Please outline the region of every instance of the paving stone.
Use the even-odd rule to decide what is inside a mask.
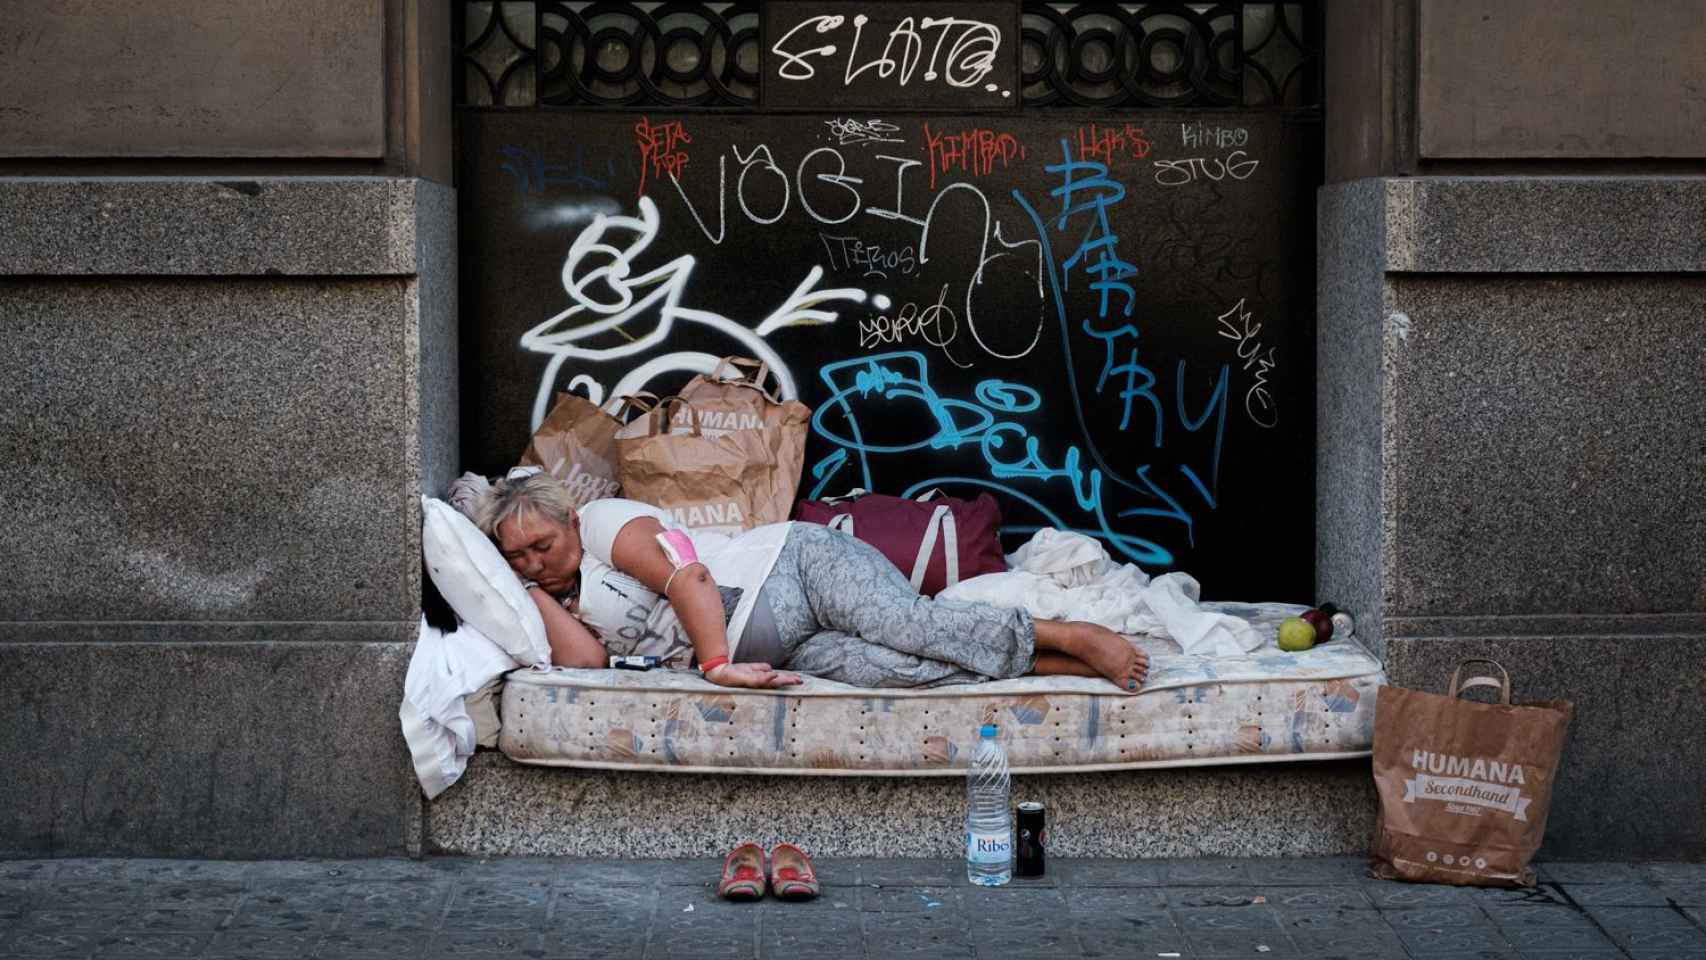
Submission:
[[[1500,928],[1503,938],[1520,951],[1535,952],[1590,949],[1615,949],[1616,945],[1605,934],[1590,926],[1528,926]]]
[[[1240,957],[1289,958],[1306,955],[1281,931],[1276,929],[1269,931],[1185,931],[1192,956],[1209,958]]]
[[[1491,926],[1491,921],[1481,909],[1472,905],[1441,905],[1383,912],[1382,916],[1393,928],[1399,931],[1435,928],[1458,928]]]
[[[1320,907],[1316,908],[1276,908],[1276,914],[1282,927],[1293,933],[1303,931],[1354,930],[1373,925],[1383,929],[1387,926],[1379,915],[1368,910]]]
[[[972,943],[963,939],[952,939],[932,937],[912,937],[883,934],[873,936],[867,934],[865,956],[874,960],[891,957],[924,957],[943,960],[972,960],[978,956]],[[647,958],[655,955],[648,951]]]
[[[342,913],[269,903],[245,904],[238,908],[227,925],[231,929],[325,931],[335,926],[342,917]]]
[[[60,882],[87,880],[122,881],[128,879],[128,860],[116,858],[67,858],[57,862],[58,866],[53,879]]]
[[[664,885],[673,886],[691,886],[714,885],[721,876],[723,864],[721,857],[714,859],[694,859],[662,862],[659,868],[659,882]]]
[[[389,960],[400,957],[417,957],[429,947],[432,935],[425,932],[378,931],[338,931],[326,934],[312,950],[313,956],[330,960]]]
[[[1251,887],[1182,887],[1178,888],[1167,888],[1164,893],[1169,906],[1183,908],[1210,907],[1236,907],[1253,905],[1266,902],[1266,895]]]
[[[1510,949],[1509,944],[1495,928],[1488,926],[1438,927],[1397,929],[1399,939],[1411,953],[1421,955],[1433,955],[1443,953],[1493,950],[1506,951]]]
[[[1301,857],[1297,858],[1268,858],[1244,861],[1243,866],[1251,881],[1257,885],[1297,885],[1304,886],[1337,884],[1361,881],[1368,877],[1368,859],[1357,857]]]
[[[1593,884],[1638,882],[1644,879],[1642,867],[1634,864],[1602,862],[1549,862],[1536,865],[1536,870],[1543,878],[1557,883],[1572,884]]]
[[[558,860],[560,866],[553,872],[551,881],[554,886],[573,888],[622,886],[655,886],[666,866],[666,862],[652,860],[636,861],[575,859]]]
[[[76,877],[72,879],[57,879],[50,883],[36,886],[35,894],[38,904],[46,906],[72,904],[107,910],[122,910],[141,905],[144,893],[149,885],[143,882],[118,879]]]
[[[1706,932],[1696,928],[1682,928],[1678,927],[1620,931],[1612,931],[1611,937],[1632,956],[1640,960],[1647,958],[1658,960],[1706,955]]]
[[[1677,906],[1688,907],[1706,906],[1706,881],[1700,882],[1662,882],[1657,886],[1669,903]]]
[[[1308,886],[1272,889],[1266,893],[1270,905],[1287,908],[1328,908],[1358,910],[1374,910],[1374,905],[1356,885],[1347,884],[1339,886]]]
[[[862,862],[853,858],[815,858],[811,859],[821,887],[855,886],[861,884]]]
[[[110,933],[98,941],[94,956],[100,958],[141,958],[154,957],[179,958],[192,956],[204,948],[214,935],[212,931],[180,931]]]
[[[451,910],[475,910],[537,908],[543,910],[550,901],[552,889],[549,885],[536,881],[490,881],[457,888],[450,902]]]
[[[58,867],[57,861],[36,859],[32,860],[0,861],[0,883],[12,881],[45,882],[52,879]]]
[[[1687,928],[1692,926],[1688,917],[1674,909],[1647,907],[1596,907],[1587,911],[1594,921],[1606,929],[1612,931],[1665,928]]]
[[[293,958],[311,955],[325,935],[321,930],[237,929],[226,929],[213,933],[206,950],[211,955]]]
[[[1638,865],[1637,869],[1648,878],[1663,883],[1706,883],[1706,863],[1656,862]]]
[[[1199,931],[1223,931],[1280,930],[1280,920],[1273,910],[1265,906],[1245,906],[1241,907],[1198,907],[1175,909],[1172,914],[1180,928],[1188,933]]]
[[[77,930],[103,932],[112,928],[121,915],[111,911],[95,909],[87,906],[78,905],[61,908],[39,908],[25,911],[16,920],[17,929],[31,931]]]
[[[1565,883],[1562,888],[1565,894],[1576,903],[1584,907],[1603,906],[1668,906],[1669,902],[1660,887],[1644,882],[1597,884]]]
[[[514,957],[537,957],[542,954],[543,935],[536,932],[482,931],[441,931],[429,936],[428,949],[433,955],[447,958]]]
[[[1170,885],[1234,886],[1251,884],[1252,880],[1245,865],[1236,860],[1198,860],[1176,861],[1169,863],[1166,873],[1166,882]]]
[[[219,928],[235,914],[233,910],[184,909],[147,907],[114,915],[113,930],[124,931],[214,930]]]
[[[1049,865],[1049,869],[1057,875],[1063,887],[1082,886],[1086,887],[1107,886],[1119,887],[1136,886],[1160,886],[1167,882],[1167,864],[1155,861],[1144,861],[1085,859],[1060,861]]]
[[[523,931],[539,929],[546,922],[547,912],[544,904],[535,907],[454,909],[445,912],[439,926],[444,931],[492,932],[513,931]]]
[[[65,930],[51,931],[14,930],[4,941],[0,941],[0,957],[84,957],[90,955],[104,935],[98,932]]]
[[[1628,955],[1616,947],[1605,949],[1596,948],[1553,950],[1530,952],[1519,951],[1517,955],[1522,960],[1627,960]]]
[[[1505,929],[1516,927],[1560,927],[1595,928],[1595,924],[1586,913],[1574,907],[1561,905],[1532,907],[1516,906],[1502,906],[1482,907],[1485,914],[1500,928]]]
[[[438,929],[444,916],[444,910],[440,907],[431,907],[420,909],[402,907],[392,910],[376,910],[330,916],[336,921],[333,925],[338,932],[378,934],[388,932],[396,933],[432,931]]]
[[[860,902],[862,911],[883,913],[921,913],[942,908],[957,906],[960,901],[959,891],[951,887],[935,886],[895,886],[861,891]]]
[[[1566,905],[1570,902],[1560,887],[1550,883],[1542,883],[1532,887],[1465,887],[1468,899],[1484,906],[1543,906]]]
[[[1163,891],[1157,888],[1106,888],[1086,887],[1063,889],[1066,912],[1080,922],[1098,922],[1109,924],[1134,918],[1165,916],[1166,898]]]
[[[639,910],[649,913],[658,901],[657,889],[649,886],[587,886],[554,890],[549,908],[551,918],[596,916],[601,913],[632,913]]]
[[[955,861],[894,859],[860,860],[860,880],[863,885],[884,887],[895,886],[931,886],[966,882],[965,866]]]
[[[1381,910],[1469,903],[1473,898],[1465,887],[1405,883],[1394,881],[1369,881],[1361,888],[1364,895]]]
[[[190,883],[206,881],[242,884],[251,865],[247,862],[140,858],[125,862],[123,878],[158,883]]]
[[[140,900],[144,906],[166,909],[234,909],[245,890],[241,881],[199,880],[187,881],[150,882],[142,881]]]
[[[1357,929],[1307,931],[1295,930],[1289,932],[1290,939],[1304,955],[1316,958],[1356,957],[1360,960],[1364,957],[1408,956],[1396,932],[1387,927],[1370,924]]]

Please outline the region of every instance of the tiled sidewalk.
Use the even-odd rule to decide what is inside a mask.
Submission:
[[[816,903],[728,904],[713,897],[712,882],[721,864],[709,861],[440,860],[233,862],[149,860],[0,861],[0,954],[6,957],[401,958],[469,957],[722,958],[974,957],[1273,958],[1543,958],[1549,960],[1706,957],[1706,864],[1550,864],[1536,890],[1502,892],[1369,881],[1359,859],[1120,861],[1051,862],[1049,878],[995,889],[969,887],[958,862],[921,860],[820,861],[825,893]]]

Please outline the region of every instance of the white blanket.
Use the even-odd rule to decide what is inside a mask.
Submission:
[[[988,574],[965,580],[937,594],[945,599],[980,601],[997,606],[1022,608],[1037,618],[1090,621],[1126,635],[1146,634],[1170,638],[1179,644],[1185,654],[1204,656],[1237,656],[1257,649],[1263,642],[1261,634],[1244,619],[1203,610],[1200,604],[1200,584],[1186,573],[1173,572],[1152,579],[1134,564],[1115,564],[1098,541],[1085,535],[1048,528],[1039,531],[1008,558],[1009,572]]]
[[[503,675],[519,665],[498,645],[464,622],[455,633],[447,635],[429,625],[423,616],[414,652],[407,671],[399,718],[423,792],[431,800],[459,779],[477,745],[496,746],[497,718],[492,698]]]

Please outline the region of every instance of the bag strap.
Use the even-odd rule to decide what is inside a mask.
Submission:
[[[650,412],[650,427],[648,433],[652,437],[668,432],[676,411],[684,409],[688,412],[690,427],[690,434],[695,437],[701,436],[701,428],[697,410],[684,398],[677,396],[671,396],[659,402]]]
[[[1454,700],[1465,690],[1476,687],[1488,687],[1500,690],[1500,703],[1507,706],[1511,705],[1511,686],[1508,671],[1496,661],[1486,658],[1469,658],[1461,661],[1452,674],[1447,695]],[[1503,680],[1489,676],[1474,676],[1459,683],[1464,667],[1474,663],[1490,664],[1499,670]]]
[[[641,391],[631,394],[626,394],[614,399],[610,414],[621,422],[630,408],[646,413],[650,412],[656,408],[661,401],[656,394],[645,391]]]
[[[952,521],[949,506],[941,505],[934,510],[923,535],[910,577],[911,585],[915,591],[920,590],[932,555],[945,523],[951,527]],[[949,562],[951,575],[957,579],[957,550],[951,552]],[[949,538],[954,538],[951,530]]]
[[[821,502],[829,504],[834,504],[846,501],[856,500],[861,497],[867,495],[869,491],[856,487],[851,489],[848,493],[838,496],[821,498]]]
[[[926,491],[913,498],[917,502],[928,502],[944,495],[940,488],[932,488]]]
[[[724,384],[746,386],[756,390],[773,404],[781,404],[778,394],[767,386],[766,381],[772,374],[767,362],[751,358],[736,356],[726,356],[720,359],[710,375],[709,380]],[[740,368],[746,368],[754,371],[749,373]],[[730,369],[730,375],[725,375],[725,369]],[[776,380],[780,387],[780,378]]]
[[[852,513],[843,513],[832,517],[827,525],[830,529],[842,532],[850,536],[854,535],[854,519]]]

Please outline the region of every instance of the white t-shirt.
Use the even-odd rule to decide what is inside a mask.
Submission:
[[[786,538],[790,523],[769,524],[731,536],[683,528],[663,509],[628,499],[607,498],[590,501],[580,512],[580,530],[583,546],[578,617],[598,635],[611,654],[657,655],[670,667],[685,668],[692,663],[693,647],[668,601],[612,565],[614,539],[629,522],[642,517],[654,518],[664,529],[685,532],[718,586],[739,588],[742,592],[726,628],[731,657],[757,599],[759,589],[770,572]]]

